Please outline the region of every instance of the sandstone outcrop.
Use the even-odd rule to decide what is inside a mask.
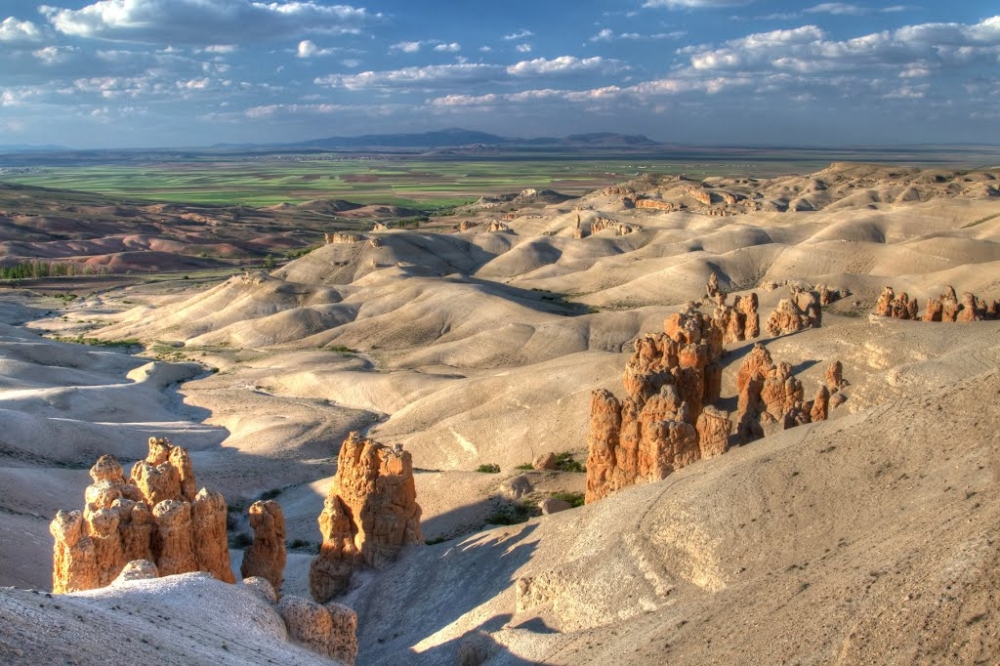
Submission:
[[[587,469],[586,502],[592,502],[628,485],[659,480],[703,456],[698,434],[705,433],[705,455],[718,455],[728,444],[728,429],[721,421],[728,421],[728,414],[714,409],[702,419],[705,405],[717,401],[721,391],[721,359],[723,351],[723,332],[712,319],[690,304],[685,310],[668,317],[664,324],[664,333],[646,335],[636,340],[633,354],[622,375],[626,396],[621,402],[607,390],[597,390],[592,394]],[[727,441],[721,442],[723,430]]]
[[[245,549],[241,567],[242,578],[260,577],[266,579],[272,586],[276,593],[280,594],[287,556],[285,538],[286,534],[285,519],[280,505],[273,500],[255,502],[249,509],[249,521],[254,534],[252,545]]]
[[[166,439],[150,438],[148,458],[135,463],[127,480],[119,462],[112,456],[101,456],[89,472],[93,482],[86,490],[84,511],[58,512],[49,529],[55,538],[53,576],[53,590],[59,593],[107,586],[115,581],[129,562],[144,560],[153,563],[161,576],[203,570],[226,582],[233,582],[226,535],[226,504],[221,495],[203,489],[198,493],[190,457],[185,449],[173,446]]]
[[[490,232],[510,232],[511,230],[509,226],[505,223],[498,220],[494,220],[490,222],[487,230]]]
[[[876,303],[875,314],[882,316],[906,320],[914,320],[921,319],[926,322],[970,322],[1000,318],[1000,301],[982,300],[970,292],[963,292],[960,299],[952,286],[948,286],[938,299],[928,299],[923,316],[918,318],[918,308],[916,299],[910,300],[905,292],[896,297],[891,287],[886,286]]]
[[[820,296],[816,291],[804,290],[793,287],[791,299],[781,299],[777,307],[766,320],[765,328],[769,335],[776,336],[798,332],[807,328],[820,328],[822,321],[822,307],[820,303]]]
[[[834,361],[827,370],[826,383],[820,386],[813,400],[805,401],[803,384],[792,374],[792,366],[785,362],[775,364],[766,348],[758,342],[743,361],[737,375],[738,404],[737,437],[742,444],[761,438],[770,432],[788,429],[803,424],[827,419],[829,410],[834,405],[830,394],[848,385],[841,377],[842,367],[839,361]],[[828,388],[831,383],[837,388]]]
[[[311,564],[309,579],[312,597],[322,603],[346,590],[354,570],[367,566],[378,568],[394,560],[403,545],[423,542],[420,526],[421,508],[417,505],[411,455],[400,446],[389,447],[352,432],[342,445],[338,459],[338,469],[318,520],[323,541],[318,555]]]
[[[556,469],[557,463],[557,458],[554,452],[548,452],[535,457],[532,462],[532,468],[536,470],[551,470]]]
[[[758,309],[758,298],[756,293],[751,293],[743,296],[735,295],[732,307],[726,303],[727,297],[726,293],[720,290],[717,282],[713,285],[711,280],[706,287],[709,297],[715,304],[715,309],[713,313],[713,324],[723,332],[723,343],[733,343],[759,337],[760,327]]]
[[[634,200],[634,207],[640,209],[657,210],[667,212],[672,212],[679,209],[678,205],[672,202],[655,199],[645,198],[638,198]]]
[[[357,614],[346,606],[333,602],[321,604],[296,596],[284,596],[276,607],[287,627],[292,640],[317,653],[351,665],[355,663],[358,651],[356,634],[357,624]]]

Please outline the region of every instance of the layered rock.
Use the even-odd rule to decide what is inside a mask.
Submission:
[[[586,502],[592,502],[627,486],[659,480],[706,455],[718,455],[728,446],[728,414],[715,409],[702,418],[706,405],[718,400],[721,390],[721,362],[724,333],[713,320],[689,304],[685,311],[669,316],[664,324],[664,333],[646,335],[636,340],[633,353],[623,372],[623,383],[627,396],[621,401],[604,389],[592,393],[587,469]],[[700,440],[702,433],[706,439],[703,450]]]
[[[771,432],[790,428],[807,423],[826,420],[831,406],[835,406],[830,393],[838,391],[848,384],[841,378],[842,367],[839,361],[833,362],[827,371],[826,378],[827,383],[819,387],[813,400],[805,401],[803,384],[792,373],[792,366],[785,362],[775,364],[766,348],[758,342],[744,360],[737,374],[738,405],[737,434],[740,443],[746,443],[762,437]],[[827,387],[832,383],[835,388]]]
[[[129,562],[143,560],[154,563],[160,576],[203,570],[226,582],[233,582],[226,536],[226,504],[221,495],[203,489],[195,494],[195,478],[189,455],[184,448],[172,446],[167,439],[150,438],[148,458],[135,463],[127,480],[121,466],[113,456],[101,456],[90,471],[93,482],[85,491],[84,512],[59,512],[49,528],[55,538],[53,577],[53,591],[60,592],[92,589],[112,584]]]
[[[759,336],[760,329],[757,294],[753,293],[743,296],[735,295],[732,307],[726,304],[726,294],[718,290],[716,284],[714,300],[716,305],[713,315],[713,322],[717,328],[723,331],[723,343],[733,343],[755,338]],[[712,290],[711,283],[706,289]]]
[[[338,469],[318,520],[322,539],[319,555],[313,560],[310,570],[310,590],[313,598],[322,603],[347,590],[354,570],[364,567],[378,568],[392,562],[403,545],[423,542],[420,526],[421,508],[417,505],[411,455],[399,446],[389,447],[353,433],[342,444],[338,460]]]
[[[771,337],[793,333],[809,328],[820,328],[822,321],[822,307],[820,301],[820,296],[816,291],[804,290],[793,287],[791,299],[781,299],[777,307],[768,318],[765,325],[765,329]]]
[[[876,304],[876,313],[883,316],[907,320],[913,320],[917,319],[918,303],[915,298],[911,300],[906,292],[902,292],[897,296],[891,286],[886,286],[880,296]]]
[[[249,509],[249,520],[254,536],[251,546],[245,549],[241,567],[242,578],[260,577],[269,581],[276,593],[280,594],[283,578],[283,573],[287,557],[285,539],[286,533],[284,516],[279,504],[272,500],[254,502]]]

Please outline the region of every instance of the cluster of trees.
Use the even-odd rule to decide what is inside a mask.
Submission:
[[[0,280],[8,280],[31,279],[66,276],[91,275],[106,272],[104,267],[94,267],[87,265],[82,265],[72,262],[60,262],[31,261],[5,266],[0,266]]]

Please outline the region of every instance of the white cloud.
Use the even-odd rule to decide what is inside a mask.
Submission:
[[[517,45],[515,49],[518,53],[528,53],[532,51],[532,46],[526,43],[522,43]]]
[[[437,52],[457,52],[461,50],[460,44],[452,42],[453,43],[442,43],[435,46],[433,50]]]
[[[64,63],[68,61],[74,56],[77,51],[75,47],[61,46],[48,46],[32,52],[32,55],[44,64],[48,66]]]
[[[722,71],[764,72],[777,70],[808,74],[840,71],[863,73],[880,70],[923,71],[946,65],[965,64],[978,61],[984,63],[995,62],[1000,52],[1000,17],[993,17],[972,25],[953,23],[931,23],[904,27],[894,31],[883,31],[845,40],[831,40],[823,30],[813,25],[752,35],[727,42],[721,49],[704,46],[687,47],[677,52],[690,56],[690,68],[705,72]]]
[[[502,36],[504,40],[510,41],[521,40],[530,37],[534,36],[534,33],[529,30],[523,29],[510,34]]]
[[[9,17],[0,22],[0,42],[38,41],[41,37],[41,31],[35,24],[29,21],[22,21],[13,17]]]
[[[690,9],[715,8],[723,8],[748,4],[754,0],[647,0],[642,6],[646,8]]]
[[[619,62],[597,57],[581,59],[571,56],[562,56],[552,59],[539,58],[528,61],[522,61],[507,67],[506,71],[513,76],[531,76],[574,73],[588,71],[602,71],[607,72],[616,71],[622,68]]]
[[[608,42],[613,40],[615,36],[614,31],[608,28],[604,28],[595,35],[591,37],[588,41],[593,42]]]
[[[399,51],[405,53],[415,53],[420,51],[425,42],[417,41],[405,41],[394,44],[390,47],[390,51]]]
[[[235,52],[238,50],[238,46],[230,44],[213,44],[204,48],[203,51],[207,53],[222,54],[230,54]]]
[[[184,44],[215,43],[221,34],[237,43],[295,36],[306,33],[342,34],[359,32],[362,25],[382,15],[370,14],[365,9],[344,5],[324,5],[312,0],[263,2],[247,0],[100,0],[77,10],[43,5],[38,8],[57,31],[69,35],[92,38],[144,42],[168,42]]]
[[[315,84],[346,88],[350,90],[398,88],[425,88],[437,86],[460,85],[491,81],[503,75],[504,70],[503,66],[471,63],[436,65],[420,67],[409,67],[396,70],[382,71],[368,71],[350,75],[337,74],[315,79]]]
[[[824,13],[833,15],[848,16],[858,16],[867,15],[875,13],[896,13],[906,11],[909,7],[902,5],[896,5],[882,8],[868,7],[851,3],[837,2],[825,2],[803,10],[805,13]]]
[[[333,55],[341,50],[337,48],[320,48],[313,42],[307,39],[299,42],[296,52],[296,57],[303,59]]]

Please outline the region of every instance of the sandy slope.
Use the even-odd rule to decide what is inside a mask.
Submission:
[[[711,271],[731,290],[757,290],[763,318],[788,293],[786,283],[848,287],[854,295],[827,308],[823,328],[766,341],[775,359],[791,362],[811,395],[830,360],[844,361],[848,400],[829,423],[798,429],[684,470],[661,485],[636,489],[583,509],[414,551],[397,570],[370,579],[350,597],[361,613],[362,663],[393,663],[402,651],[420,653],[427,663],[452,663],[461,640],[492,646],[497,663],[606,661],[708,663],[805,661],[858,663],[898,647],[901,663],[925,660],[972,662],[974,650],[998,650],[975,606],[987,587],[970,584],[937,607],[942,585],[961,586],[992,565],[979,540],[997,525],[987,498],[996,494],[996,375],[1000,357],[1000,322],[948,325],[884,320],[867,316],[885,283],[925,301],[948,285],[1000,299],[1000,204],[985,177],[839,167],[811,177],[771,182],[712,181],[699,187],[773,202],[752,214],[709,216],[691,200],[687,211],[669,213],[623,208],[620,198],[602,192],[532,210],[509,222],[512,232],[471,231],[447,235],[397,231],[375,233],[380,242],[329,244],[270,274],[238,275],[204,292],[165,293],[152,288],[102,294],[64,306],[21,296],[0,301],[0,403],[5,426],[0,433],[0,584],[47,587],[51,544],[46,524],[57,508],[78,508],[92,458],[109,451],[129,463],[143,453],[149,434],[163,434],[192,450],[200,485],[221,491],[237,507],[272,489],[286,510],[289,540],[317,541],[316,521],[342,437],[359,428],[413,452],[427,538],[472,533],[494,509],[499,483],[542,451],[585,453],[590,391],[600,387],[619,392],[622,365],[636,336],[660,328],[666,314],[701,296]],[[174,364],[44,340],[18,324],[40,317],[33,329],[78,332],[104,321],[99,337],[141,339]],[[572,238],[578,211],[585,229],[599,216],[630,224],[636,232]],[[734,377],[747,343],[732,346],[724,372],[722,407],[735,409]],[[581,488],[582,475],[565,473],[536,479],[540,493]],[[662,186],[643,181],[632,185],[654,198],[686,197],[691,183]],[[296,553],[285,576],[290,589],[304,591],[309,557]],[[515,580],[539,576],[532,608],[516,609]],[[927,625],[925,642],[900,643],[916,624]],[[471,471],[484,462],[502,466],[497,476]],[[202,363],[220,371],[174,386],[195,376]]]

